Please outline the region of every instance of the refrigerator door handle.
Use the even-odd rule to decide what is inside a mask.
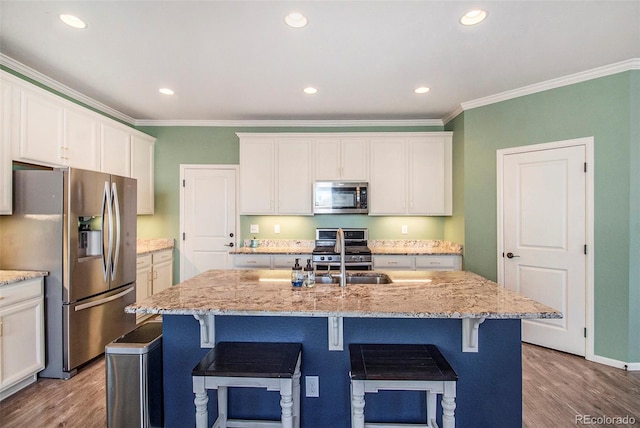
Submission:
[[[120,214],[120,207],[119,203],[117,186],[115,182],[113,182],[111,191],[113,208],[113,212],[115,215],[115,226],[114,230],[115,236],[115,247],[112,260],[111,261],[111,276],[113,280],[118,269],[117,268],[119,257],[120,243],[121,239]]]
[[[105,183],[102,201],[101,216],[101,225],[102,247],[101,255],[104,281],[108,280],[109,265],[110,261],[110,255],[109,238],[107,235],[107,245],[105,245],[105,231],[108,235],[108,229],[105,227],[108,226],[108,218],[107,214],[109,203],[109,191],[108,182],[105,181]]]
[[[133,291],[134,291],[134,287],[131,287],[123,291],[112,296],[101,299],[83,304],[77,305],[74,309],[76,312],[79,311],[102,305],[111,301],[119,299],[124,296]]]

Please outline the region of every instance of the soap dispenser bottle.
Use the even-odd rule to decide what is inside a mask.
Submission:
[[[304,286],[309,287],[314,287],[315,283],[315,274],[313,266],[311,264],[311,259],[307,259],[307,264],[305,268],[304,269]]]
[[[302,268],[299,264],[299,258],[295,258],[295,264],[292,268],[291,277],[291,282],[293,287],[301,287],[303,283],[303,275]]]

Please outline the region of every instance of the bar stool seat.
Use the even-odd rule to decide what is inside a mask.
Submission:
[[[196,409],[196,428],[209,428],[207,407],[208,401],[207,389],[216,389],[218,400],[218,416],[213,426],[217,428],[254,426],[267,427],[300,428],[300,369],[302,345],[298,343],[229,342],[220,342],[209,352],[192,371],[193,389],[195,396],[194,402]],[[228,387],[265,388],[270,391],[280,391],[281,421],[246,420],[229,419],[227,413]]]
[[[397,427],[404,426],[437,428],[436,413],[437,395],[442,394],[443,415],[442,420],[443,428],[455,428],[455,405],[457,375],[435,345],[425,344],[349,344],[351,369],[350,373],[351,383],[351,408],[352,428],[374,427]],[[427,425],[364,423],[365,393],[376,393],[380,390],[407,390],[426,391],[427,411]]]

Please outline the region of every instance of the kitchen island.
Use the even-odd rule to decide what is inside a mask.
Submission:
[[[520,427],[522,414],[520,320],[526,318],[558,318],[562,315],[553,309],[504,288],[471,272],[387,271],[391,284],[349,284],[344,289],[332,283],[321,283],[312,288],[292,288],[289,282],[289,272],[273,270],[227,270],[206,272],[127,308],[127,312],[163,314],[163,346],[165,389],[165,423],[167,427],[192,426],[195,420],[190,371],[217,341],[294,341],[303,343],[301,423],[305,427],[350,427],[348,343],[431,343],[437,345],[458,374],[456,421],[458,427]],[[417,392],[382,392],[367,398],[366,416],[368,420],[418,422],[424,419],[425,407],[424,395]],[[230,415],[235,416],[279,419],[278,395],[251,389],[230,392]],[[305,397],[305,376],[320,376],[319,397]],[[210,419],[215,411],[215,392],[210,392]]]

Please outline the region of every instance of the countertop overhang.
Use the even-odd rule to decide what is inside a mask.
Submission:
[[[290,283],[290,270],[210,270],[141,301],[127,307],[126,312],[132,313],[194,315],[234,315],[391,318],[516,319],[561,318],[562,314],[556,310],[505,288],[474,273],[463,271],[373,271],[388,274],[393,284],[348,284],[344,289],[335,284],[317,284],[312,288],[293,288]]]

